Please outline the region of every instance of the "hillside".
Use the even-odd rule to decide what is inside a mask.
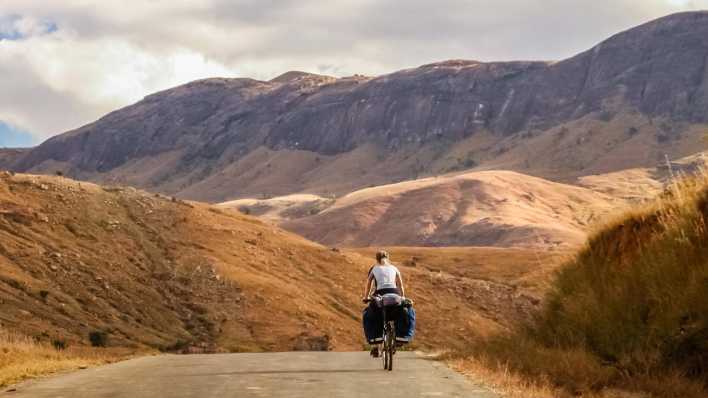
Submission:
[[[7,169],[13,163],[27,152],[28,149],[6,148],[0,148],[0,168]]]
[[[579,177],[572,185],[553,182],[509,171],[462,172],[452,175],[420,179],[358,190],[338,198],[306,194],[295,194],[264,199],[241,199],[220,203],[220,207],[231,208],[256,216],[311,239],[329,245],[360,246],[382,245],[445,246],[488,245],[497,246],[578,247],[597,221],[609,214],[651,199],[663,191],[673,176],[692,175],[708,166],[704,152],[668,162],[660,163],[655,167],[635,168],[608,173]]]
[[[205,204],[176,200],[122,187],[104,187],[57,177],[2,173],[0,177],[0,320],[3,332],[20,333],[47,343],[64,340],[69,346],[89,345],[89,333],[105,333],[110,347],[149,348],[173,351],[263,351],[305,349],[361,349],[360,315],[362,305],[359,300],[366,272],[372,262],[370,253],[331,250],[234,211],[218,209]],[[416,342],[419,346],[463,347],[476,335],[507,329],[515,319],[526,317],[538,304],[538,281],[534,277],[539,261],[552,267],[562,253],[542,253],[513,249],[468,248],[450,252],[446,261],[424,259],[415,251],[394,252],[394,260],[406,275],[409,293],[418,302],[420,330]],[[454,310],[455,320],[439,309]],[[493,275],[515,275],[507,281]]]
[[[291,349],[299,343],[300,332],[310,332],[320,337],[329,332],[332,347],[351,347],[356,340],[354,333],[338,333],[323,325],[354,323],[346,313],[338,312],[317,297],[305,297],[289,278],[305,278],[324,264],[347,264],[342,257],[294,236],[236,214],[224,214],[205,205],[176,201],[143,193],[130,188],[105,188],[62,178],[5,174],[0,182],[0,301],[3,328],[46,339],[67,339],[71,344],[86,343],[89,332],[106,331],[115,346],[146,346],[163,349],[192,347],[198,350],[256,350]],[[262,313],[274,299],[290,303],[264,317]],[[331,275],[328,283],[335,284],[342,276]],[[354,305],[354,297],[344,298],[347,305]],[[309,308],[316,317],[297,308]],[[267,294],[277,292],[271,299]],[[287,271],[288,279],[281,277]]]
[[[675,182],[654,201],[631,210],[606,222],[604,227],[593,233],[580,251],[559,269],[542,310],[528,326],[510,335],[501,335],[471,346],[470,350],[487,365],[520,374],[533,380],[546,380],[573,395],[616,387],[649,393],[658,397],[705,397],[708,392],[708,255],[706,224],[708,220],[708,175],[704,174]]]
[[[52,174],[58,171],[78,179],[131,185],[185,198],[216,202],[245,197],[280,196],[298,192],[340,195],[361,188],[468,169],[508,169],[559,180],[629,168],[652,166],[666,154],[675,159],[705,147],[703,140],[708,124],[708,70],[705,66],[708,49],[708,12],[674,14],[617,34],[585,52],[558,62],[484,62],[457,60],[435,63],[376,77],[358,76],[338,78],[291,71],[270,81],[220,78],[201,80],[148,96],[144,100],[109,114],[95,122],[53,138],[5,164],[17,171]]]
[[[246,199],[227,202],[220,206],[235,208],[276,222],[284,228],[316,241],[329,245],[358,246],[394,245],[415,246],[524,246],[565,247],[581,245],[589,225],[619,207],[628,205],[629,199],[618,198],[582,187],[557,183],[509,171],[481,171],[441,177],[433,177],[364,189],[350,193],[335,200],[309,195],[293,195],[262,200]]]
[[[708,168],[708,154],[704,152],[700,152],[675,160],[659,162],[655,167],[636,168],[618,171],[604,174],[583,176],[577,179],[576,184],[583,187],[618,198],[636,202],[654,198],[659,194],[676,178],[701,174]]]

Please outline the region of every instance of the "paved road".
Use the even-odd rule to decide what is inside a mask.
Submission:
[[[65,398],[112,397],[149,398],[162,397],[178,398],[205,397],[286,397],[290,398],[309,397],[323,398],[336,397],[444,397],[493,398],[497,396],[477,386],[439,362],[428,360],[409,352],[397,353],[393,372],[381,370],[381,361],[372,359],[365,353],[293,352],[289,353],[191,355],[184,356],[168,355],[141,358],[67,374],[24,384],[17,387],[17,391],[0,393],[0,397]]]

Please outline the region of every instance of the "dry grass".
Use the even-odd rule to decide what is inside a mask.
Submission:
[[[659,397],[676,398],[701,398],[706,396],[706,387],[701,381],[689,378],[679,369],[669,369],[641,374],[628,374],[615,367],[602,362],[592,353],[582,348],[569,348],[547,347],[538,341],[520,333],[511,333],[478,340],[462,353],[457,351],[442,357],[455,368],[475,380],[479,380],[507,397],[524,398],[528,397],[539,398],[549,397],[562,398],[578,396],[589,398]]]
[[[26,379],[67,370],[71,370],[113,362],[126,358],[129,354],[127,350],[90,348],[83,346],[69,347],[61,351],[46,343],[41,343],[25,336],[0,330],[0,387],[4,387]]]
[[[675,182],[655,201],[607,222],[605,227],[593,233],[584,248],[559,271],[542,310],[534,321],[516,331],[487,338],[470,346],[467,352],[455,356],[470,358],[493,371],[518,375],[522,381],[529,380],[576,395],[593,396],[617,388],[658,397],[708,397],[708,283],[708,176],[704,174]]]
[[[586,248],[560,272],[535,332],[547,344],[583,347],[628,373],[641,374],[663,368],[668,364],[684,368],[690,374],[706,375],[708,339],[708,243],[706,229],[708,214],[708,178],[703,176],[676,183],[656,201],[642,209],[629,212],[592,236]]]
[[[531,378],[524,374],[514,370],[507,364],[501,363],[494,363],[493,359],[487,357],[483,358],[468,357],[463,359],[455,359],[447,362],[451,367],[474,381],[478,381],[486,387],[506,398],[568,398],[580,396],[586,398],[646,398],[650,397],[649,393],[633,391],[628,391],[624,389],[608,388],[597,391],[576,391],[572,392],[567,389],[559,387],[547,378]],[[663,384],[667,390],[677,391],[676,382],[683,382],[680,378],[676,381],[669,377],[653,382],[657,384]],[[669,395],[655,395],[659,396],[671,396]]]
[[[450,366],[457,371],[463,374],[474,381],[478,381],[493,391],[502,394],[508,398],[554,398],[558,397],[559,390],[553,387],[548,383],[544,381],[534,380],[511,371],[508,366],[503,366],[496,367],[488,366],[487,361],[482,361],[469,357],[462,359],[456,359],[449,362]]]

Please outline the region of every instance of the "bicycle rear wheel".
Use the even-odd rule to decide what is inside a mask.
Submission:
[[[395,330],[395,326],[392,321],[388,326],[385,338],[387,349],[387,353],[388,361],[386,369],[391,372],[393,368],[393,360],[395,352],[395,346],[396,342],[395,335],[396,337]]]
[[[389,352],[387,347],[385,343],[382,346],[382,351],[383,369],[386,370],[387,370],[389,365]]]

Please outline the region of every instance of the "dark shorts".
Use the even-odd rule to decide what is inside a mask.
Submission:
[[[402,295],[400,289],[401,288],[384,288],[386,289],[382,289],[376,290],[375,295],[381,295],[394,293],[395,294]]]

